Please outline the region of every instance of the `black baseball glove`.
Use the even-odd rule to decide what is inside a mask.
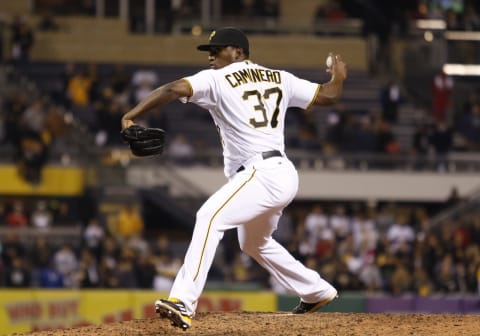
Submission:
[[[165,146],[165,130],[158,128],[151,128],[145,127],[138,125],[133,125],[129,127],[122,130],[121,133],[122,138],[125,142],[129,144],[130,149],[133,154],[137,156],[149,156],[153,155],[162,154]]]

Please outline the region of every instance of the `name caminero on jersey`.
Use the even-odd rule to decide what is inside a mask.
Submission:
[[[250,68],[246,68],[226,75],[224,76],[232,88],[251,82],[255,83],[258,82],[272,82],[277,84],[281,84],[281,76],[279,71],[274,71],[266,69]]]

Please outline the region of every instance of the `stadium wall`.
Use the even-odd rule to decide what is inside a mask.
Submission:
[[[152,301],[156,298],[168,295],[166,293],[142,290],[20,290],[0,290],[0,335],[52,329],[62,329],[82,326],[156,317]],[[476,296],[432,297],[415,297],[368,296],[361,292],[342,294],[339,299],[321,310],[326,312],[416,313],[480,314],[480,298]],[[197,312],[218,311],[290,311],[298,302],[298,298],[287,295],[278,295],[268,291],[206,291],[199,301]]]
[[[432,172],[391,172],[371,171],[367,172],[357,171],[338,171],[303,169],[299,168],[300,185],[296,200],[326,199],[347,200],[376,200],[380,201],[391,200],[399,201],[440,202],[446,201],[451,194],[453,188],[457,189],[461,197],[465,197],[476,191],[480,185],[480,175],[471,173],[447,173],[443,174]],[[82,195],[86,187],[95,181],[94,173],[86,169],[78,167],[63,167],[51,165],[47,165],[42,172],[42,181],[37,185],[28,184],[18,174],[17,168],[13,165],[0,165],[0,194],[7,195],[44,195],[76,196]],[[126,184],[136,188],[168,186],[172,196],[182,196],[182,189],[176,190],[174,179],[180,178],[188,184],[193,186],[204,195],[210,195],[226,182],[222,168],[217,168],[197,166],[191,167],[176,167],[175,174],[171,181],[164,176],[169,176],[168,169],[162,166],[132,166],[126,170]]]
[[[0,195],[29,195],[34,196],[39,195],[46,196],[50,195],[59,196],[77,196],[82,195],[85,189],[87,170],[77,167],[66,167],[49,165],[44,168],[42,172],[42,181],[37,185],[31,184],[21,177],[17,166],[10,164],[0,165]]]
[[[0,290],[0,335],[54,329],[61,329],[88,325],[155,317],[153,302],[156,298],[167,296],[168,293],[140,290],[25,290],[8,289],[10,290]],[[199,301],[198,311],[233,311],[238,310],[261,311],[275,311],[277,307],[277,296],[270,292],[237,292],[217,291],[205,293]]]
[[[92,22],[93,27],[80,33],[70,32],[36,32],[36,41],[31,53],[31,60],[36,61],[69,62],[92,62],[170,65],[199,65],[204,66],[207,62],[207,53],[196,52],[196,46],[203,43],[208,39],[207,35],[194,36],[190,35],[138,35],[117,32],[109,33],[98,28],[98,23]],[[355,37],[320,37],[309,35],[298,35],[294,34],[281,36],[261,35],[252,35],[250,39],[252,60],[273,67],[285,67],[308,68],[324,66],[324,60],[330,51],[341,53],[348,63],[349,69],[367,71],[366,44],[363,39]]]
[[[461,197],[468,195],[478,189],[480,185],[480,175],[472,173],[442,173],[429,172],[421,173],[417,172],[345,171],[337,171],[305,169],[299,169],[300,185],[296,200],[326,199],[347,200],[390,200],[403,201],[442,202],[447,200],[451,193],[453,187],[456,187]],[[194,166],[196,167],[176,167],[175,174],[207,195],[214,193],[226,180],[221,168]],[[159,166],[143,167],[129,167],[126,177],[129,185],[139,187],[147,187],[158,186],[169,182],[163,176],[168,176],[168,172],[161,173],[169,168]],[[171,192],[175,194],[177,190],[170,188]]]

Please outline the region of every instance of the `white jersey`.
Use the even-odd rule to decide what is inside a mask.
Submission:
[[[231,177],[243,163],[256,155],[266,151],[278,150],[284,153],[284,128],[285,114],[288,107],[297,107],[307,109],[312,102],[320,86],[316,83],[301,79],[286,71],[270,69],[247,60],[233,63],[220,69],[210,69],[201,71],[194,75],[184,78],[191,84],[192,94],[188,100],[208,110],[212,116],[219,132],[223,148],[224,164],[224,172],[227,177]]]

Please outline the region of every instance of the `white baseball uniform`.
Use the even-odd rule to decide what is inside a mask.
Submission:
[[[253,258],[290,292],[299,296],[304,302],[311,303],[331,298],[337,291],[316,272],[307,268],[293,257],[288,251],[272,238],[283,209],[294,199],[298,188],[298,175],[294,166],[284,153],[284,128],[285,114],[288,107],[308,108],[315,97],[320,85],[301,79],[285,71],[269,69],[247,60],[233,63],[220,69],[204,70],[185,79],[190,83],[192,91],[188,100],[210,111],[218,130],[223,147],[224,171],[229,181],[210,197],[197,212],[193,235],[182,266],[170,292],[170,298],[177,298],[184,303],[189,314],[194,315],[198,299],[202,292],[218,245],[226,230],[236,228],[241,249]],[[261,155],[276,150],[274,155]]]

